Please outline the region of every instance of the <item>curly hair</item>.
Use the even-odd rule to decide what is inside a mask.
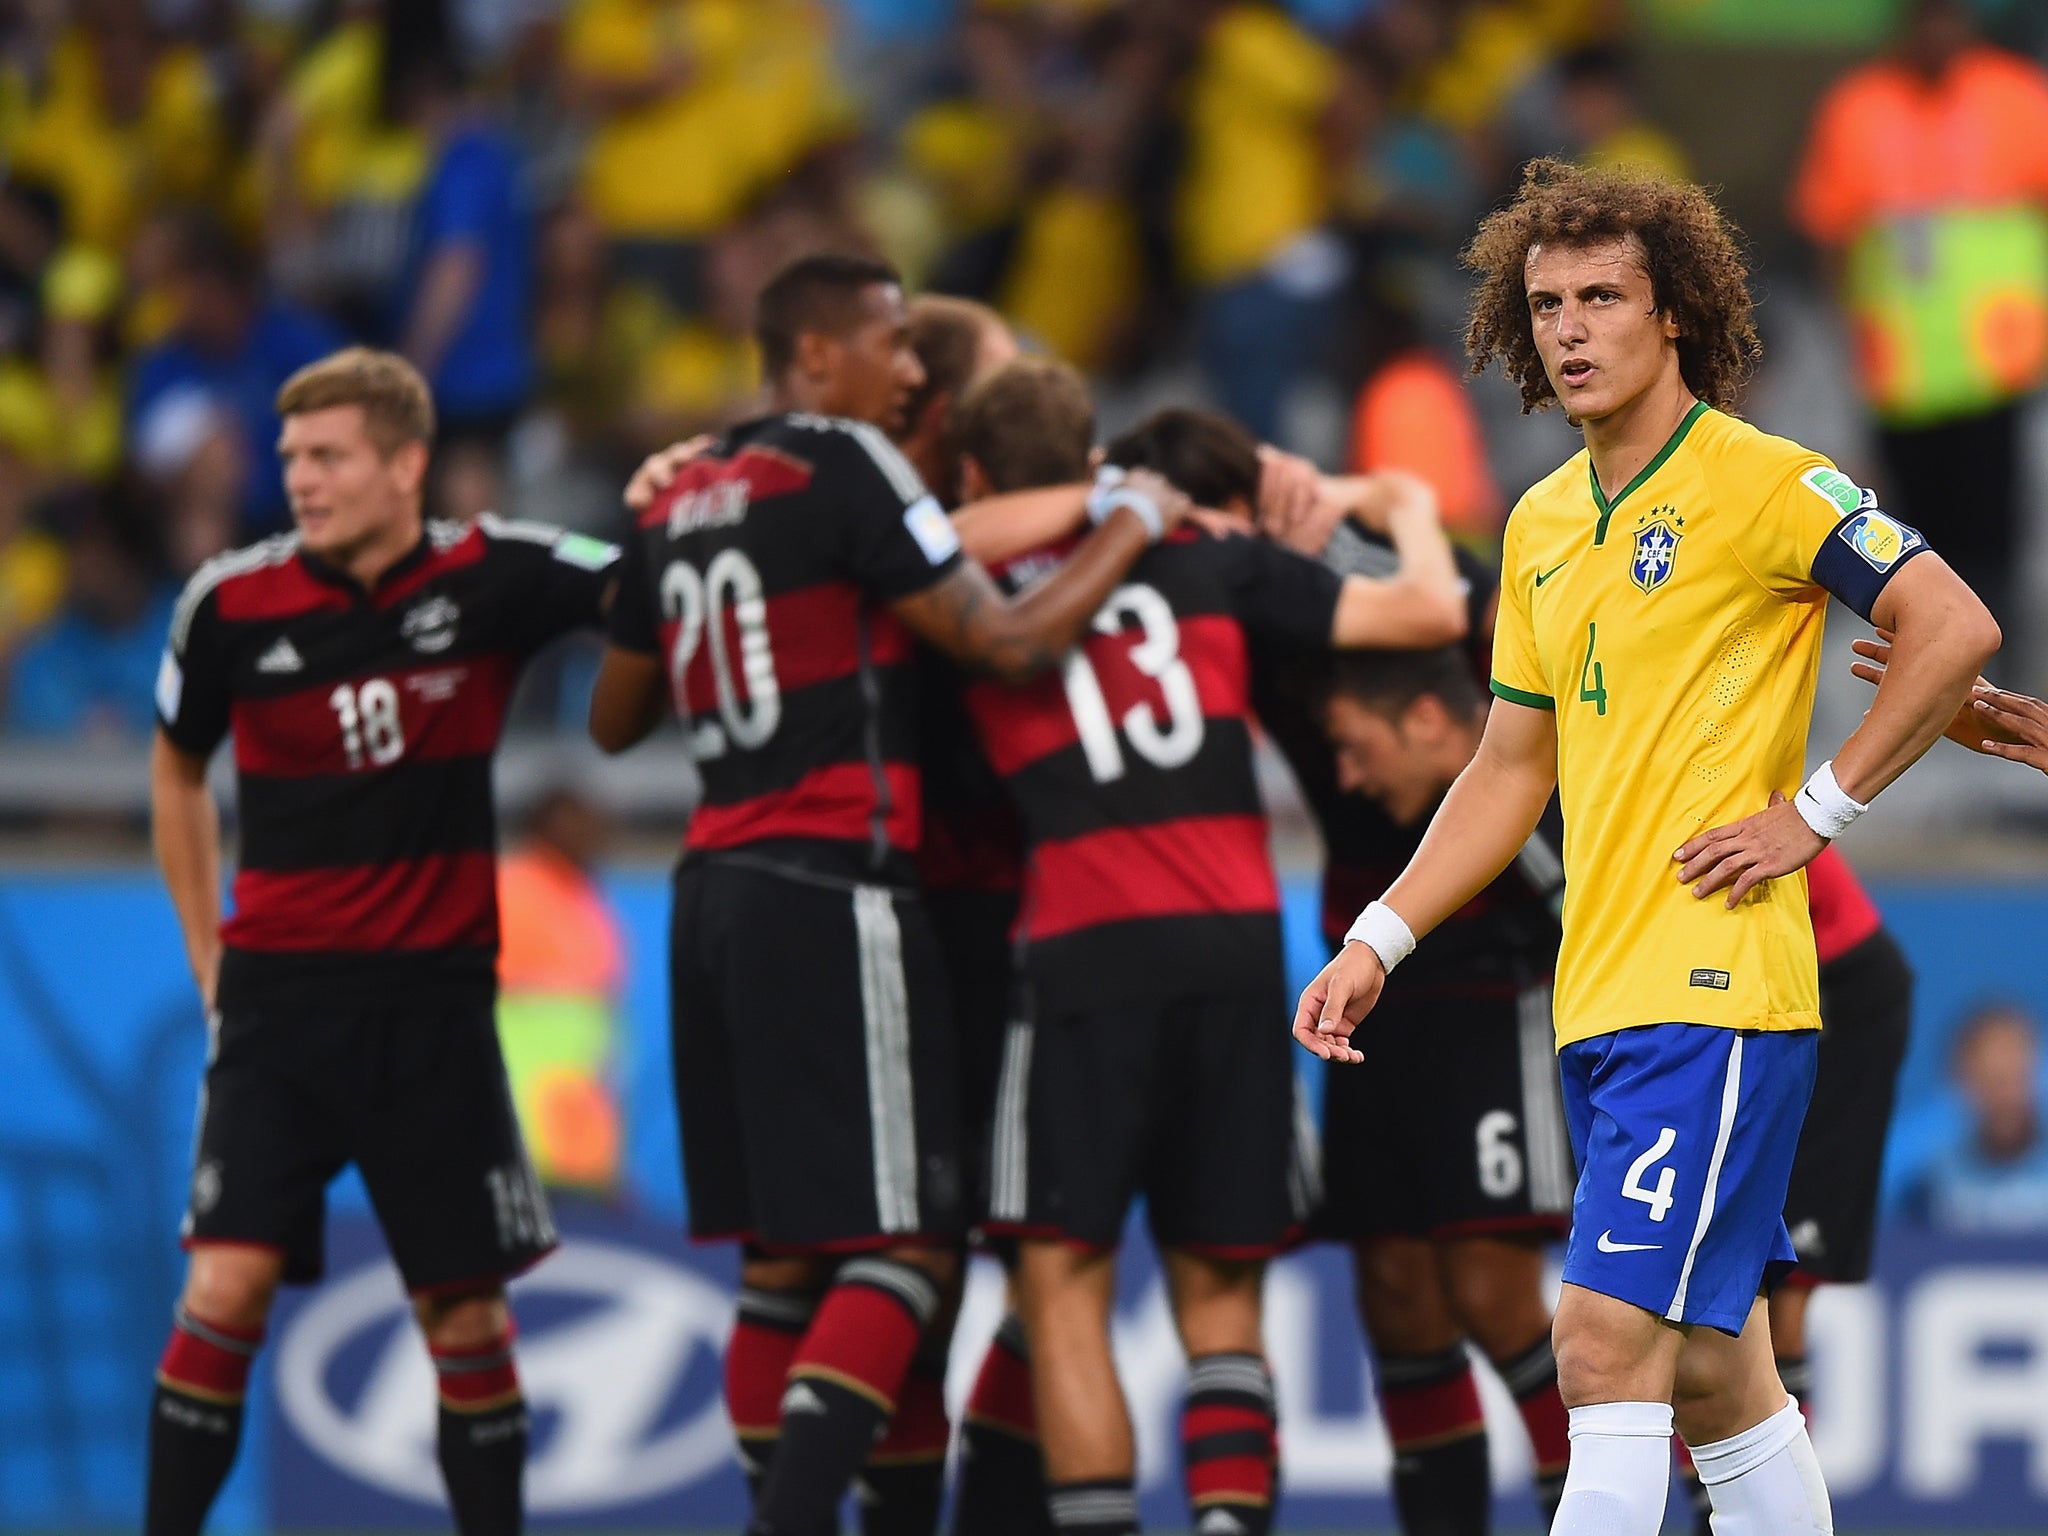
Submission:
[[[1523,274],[1530,248],[1543,243],[1577,247],[1633,237],[1640,247],[1656,307],[1679,325],[1677,345],[1683,382],[1696,397],[1721,410],[1732,409],[1760,353],[1739,233],[1703,189],[1639,171],[1584,168],[1549,159],[1529,162],[1514,200],[1485,218],[1461,260],[1479,279],[1468,321],[1466,343],[1474,375],[1496,359],[1520,391],[1524,415],[1549,406],[1557,399],[1534,343]]]

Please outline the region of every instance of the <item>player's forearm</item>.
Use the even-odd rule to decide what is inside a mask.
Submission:
[[[211,1007],[221,952],[220,858],[218,812],[204,776],[204,762],[196,764],[159,739],[154,749],[151,774],[151,831],[155,856],[179,922],[190,966],[204,1002]]]
[[[984,565],[993,566],[1081,533],[1088,525],[1086,505],[1090,487],[1083,483],[1000,494],[967,504],[952,513],[952,523],[966,553]]]
[[[2000,644],[1999,626],[1973,593],[1951,573],[1924,557],[1900,572],[1893,585],[1902,586],[1910,575],[1919,577],[1893,604],[1880,603],[1878,622],[1895,633],[1889,665],[1868,714],[1833,757],[1835,781],[1851,799],[1866,804],[1899,777],[1939,739],[1967,701],[1978,676]]]
[[[1139,517],[1128,509],[1118,509],[1080,545],[1055,573],[1015,600],[983,610],[986,615],[979,659],[980,665],[1009,682],[1027,682],[1051,667],[1078,642],[1098,610],[1150,544],[1148,531]]]
[[[1402,917],[1418,940],[1479,894],[1510,865],[1535,830],[1555,786],[1555,777],[1528,763],[1493,759],[1482,751],[1453,784],[1406,869],[1381,899]]]

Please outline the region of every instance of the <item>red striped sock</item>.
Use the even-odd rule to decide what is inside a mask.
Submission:
[[[528,1418],[513,1356],[513,1329],[508,1319],[502,1333],[482,1344],[458,1347],[428,1344],[438,1381],[437,1455],[459,1536],[516,1536],[523,1519],[522,1486],[528,1436]]]
[[[921,1336],[939,1309],[936,1281],[920,1267],[895,1259],[862,1257],[842,1265],[795,1354],[781,1406],[781,1435],[757,1500],[753,1531],[794,1536],[825,1528],[893,1413]]]
[[[1051,1528],[1027,1342],[1020,1319],[1013,1314],[1004,1318],[985,1356],[965,1408],[962,1431],[963,1446],[952,1528],[956,1536],[1044,1536]]]
[[[239,1404],[245,1397],[249,1372],[263,1336],[261,1331],[234,1328],[200,1319],[181,1305],[174,1310],[174,1326],[158,1369],[158,1384],[185,1396],[219,1404]]]
[[[1394,1448],[1394,1494],[1402,1528],[1454,1536],[1485,1536],[1490,1498],[1486,1433],[1476,1382],[1462,1345],[1434,1356],[1380,1356],[1377,1377],[1382,1410]]]
[[[1554,1516],[1569,1464],[1569,1416],[1558,1392],[1556,1359],[1547,1332],[1521,1353],[1493,1363],[1515,1401],[1531,1443],[1535,1472],[1536,1497],[1547,1518]]]
[[[737,1299],[735,1326],[728,1343],[724,1363],[724,1392],[729,1418],[735,1430],[739,1459],[754,1495],[772,1457],[780,1432],[781,1400],[796,1353],[817,1309],[818,1296],[807,1292],[774,1291],[744,1286]]]
[[[262,1336],[259,1331],[232,1328],[198,1319],[181,1306],[174,1312],[174,1327],[159,1366],[149,1428],[145,1536],[199,1536],[211,1506],[234,1461],[239,1442],[248,1375]]]
[[[1220,1353],[1191,1359],[1188,1391],[1180,1423],[1187,1494],[1197,1527],[1223,1528],[1222,1520],[1208,1520],[1208,1511],[1221,1509],[1233,1518],[1232,1532],[1261,1536],[1270,1529],[1276,1481],[1276,1419],[1270,1379],[1263,1357],[1246,1353]]]
[[[453,1412],[472,1414],[493,1412],[520,1400],[521,1389],[512,1353],[513,1331],[509,1326],[499,1337],[481,1345],[461,1347],[428,1346],[437,1376],[440,1404]]]

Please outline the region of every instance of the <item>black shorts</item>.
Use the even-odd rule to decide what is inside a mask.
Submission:
[[[928,890],[924,899],[936,932],[947,973],[955,1031],[963,1153],[963,1188],[968,1198],[970,1219],[978,1221],[985,1210],[988,1193],[987,1164],[1005,1032],[1011,1013],[1013,978],[1011,933],[1018,910],[1018,896],[1012,892],[972,890]]]
[[[467,992],[412,996],[380,1005],[312,1000],[227,1009],[220,1016],[204,1082],[189,1207],[181,1233],[187,1246],[215,1243],[270,1247],[284,1253],[286,1281],[308,1283],[323,1273],[324,1188],[350,1161],[358,1167],[405,1286],[416,1294],[496,1281],[529,1267],[556,1245],[549,1207],[525,1152],[507,1084],[490,995]]]
[[[1131,1201],[1143,1193],[1154,1238],[1161,1245],[1228,1257],[1273,1256],[1303,1229],[1318,1194],[1312,1128],[1298,1099],[1283,997],[1274,987],[1053,1013],[1020,1008],[1006,1039],[993,1148],[989,1230],[1001,1236],[1058,1238],[1101,1249],[1119,1243]]]
[[[1382,1236],[1454,1236],[1533,1232],[1558,1235],[1567,1230],[1575,1180],[1562,1106],[1547,982],[1516,995],[1436,997],[1383,1001],[1352,1038],[1366,1060],[1325,1069],[1323,1156],[1327,1193],[1314,1229],[1318,1237],[1349,1243]]]
[[[677,872],[671,936],[672,1020],[675,1082],[691,1234],[699,1240],[742,1240],[774,1252],[858,1251],[905,1241],[953,1242],[964,1229],[956,1071],[945,972],[928,914],[917,897],[884,886],[844,884],[727,861],[693,859]]]
[[[1799,1257],[1799,1272],[1812,1279],[1855,1284],[1869,1277],[1882,1162],[1898,1073],[1907,1048],[1914,974],[1887,930],[1883,930],[1820,969],[1820,1009],[1822,1018],[1815,1085],[1797,1147],[1783,1214]]]

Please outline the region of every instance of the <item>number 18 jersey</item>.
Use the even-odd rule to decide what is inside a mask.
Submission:
[[[620,552],[610,544],[536,525],[485,517],[469,527],[430,521],[416,547],[367,591],[284,535],[215,559],[193,576],[176,608],[155,694],[161,731],[178,750],[203,759],[231,732],[237,773],[241,853],[224,940],[218,1000],[228,1010],[274,997],[342,999],[429,987],[490,995],[498,940],[491,760],[520,671],[534,650],[573,626],[594,628]]]
[[[1280,964],[1277,888],[1254,770],[1247,628],[1302,653],[1328,650],[1340,580],[1317,563],[1255,538],[1183,529],[1144,556],[1096,615],[1088,635],[1056,671],[1022,688],[985,680],[970,687],[967,704],[991,764],[1019,805],[1028,849],[1019,931],[1027,974],[1040,1005],[1055,1012],[1146,996],[1277,986]],[[997,575],[1013,589],[1043,577],[1070,546],[1063,545],[1010,562]]]
[[[702,781],[702,797],[686,831],[685,848],[697,854],[749,848],[848,878],[910,884],[921,819],[912,636],[886,605],[935,585],[963,559],[950,522],[903,456],[872,425],[791,413],[746,423],[684,469],[643,514],[627,547],[610,632],[615,646],[663,658]]]
[[[1698,900],[1676,878],[1675,850],[1699,832],[1763,810],[1773,789],[1791,796],[1801,780],[1829,592],[1866,618],[1887,581],[1926,544],[1818,454],[1697,403],[1662,450],[1611,501],[1602,494],[1584,451],[1526,493],[1507,524],[1492,674],[1492,691],[1510,703],[1555,711],[1566,886],[1554,1012],[1560,1045],[1635,1026],[1679,1022],[1776,1032],[1819,1028],[1815,950],[1803,875],[1763,883],[1731,913],[1722,893]]]

